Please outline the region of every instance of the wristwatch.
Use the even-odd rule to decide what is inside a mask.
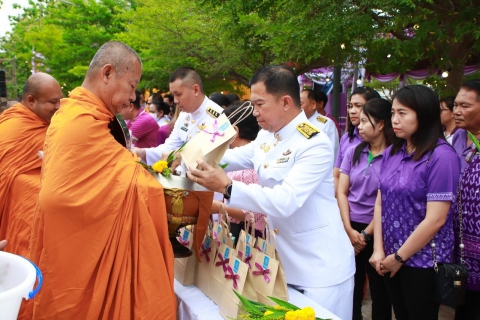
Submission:
[[[397,261],[403,264],[405,262],[402,258],[398,253],[398,252],[399,251],[395,252],[394,256],[396,261]]]
[[[228,200],[229,199],[230,199],[232,191],[232,183],[231,183],[226,187],[224,195],[224,198]]]
[[[370,242],[372,239],[372,237],[368,234],[364,231],[366,230],[362,230],[361,233],[364,237],[366,242]]]

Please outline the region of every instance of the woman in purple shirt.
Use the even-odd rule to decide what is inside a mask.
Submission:
[[[345,229],[355,250],[355,260],[356,266],[353,302],[353,320],[362,320],[362,304],[366,274],[368,276],[372,301],[372,320],[391,319],[392,315],[390,302],[383,279],[369,263],[369,259],[373,252],[373,224],[372,224],[375,201],[377,195],[380,172],[383,155],[383,151],[390,145],[395,136],[393,132],[391,121],[391,103],[385,99],[375,98],[365,103],[360,114],[358,127],[360,136],[363,138],[363,142],[347,150],[340,168],[340,177],[336,195]]]
[[[467,282],[466,299],[464,304],[456,308],[455,320],[480,320],[480,219],[479,215],[480,201],[480,145],[478,141],[480,137],[480,79],[466,81],[461,87],[455,99],[454,106],[455,124],[460,128],[454,136],[453,145],[460,158],[463,173],[460,179],[459,192],[461,199],[461,212],[456,205],[454,216],[455,240],[455,250],[457,261],[461,263],[461,253],[459,245],[463,243],[464,259],[469,271],[469,277]],[[460,238],[460,213],[462,218],[462,238]]]
[[[386,285],[397,320],[410,319],[438,319],[439,303],[433,299],[434,278],[433,253],[431,244],[435,244],[437,263],[453,262],[453,202],[455,197],[460,170],[459,159],[452,147],[445,141],[440,122],[439,100],[435,92],[425,86],[413,85],[402,88],[395,94],[392,105],[392,125],[398,140],[385,150],[379,182],[379,189],[374,210],[374,252],[370,261],[379,274],[383,274]]]
[[[339,176],[340,176],[340,167],[342,163],[345,152],[352,146],[358,145],[363,140],[358,133],[359,118],[363,105],[369,100],[373,98],[380,98],[379,93],[371,88],[367,87],[358,87],[352,92],[348,106],[348,113],[347,132],[341,137],[340,142],[337,159],[336,160],[333,171],[334,179],[334,188],[337,189]]]

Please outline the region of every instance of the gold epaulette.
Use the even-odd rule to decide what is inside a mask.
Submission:
[[[298,124],[296,127],[298,131],[308,139],[309,139],[314,136],[320,132],[318,129],[306,122],[305,122]]]
[[[319,115],[320,116],[317,116],[316,120],[320,122],[325,124],[328,120],[324,117]]]
[[[216,119],[220,116],[222,112],[218,110],[215,109],[218,109],[211,106],[208,106],[206,110],[207,114],[208,114],[214,118]]]

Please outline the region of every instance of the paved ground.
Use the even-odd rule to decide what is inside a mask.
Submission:
[[[367,287],[366,299],[363,302],[362,306],[362,310],[363,320],[372,320],[371,313],[371,304],[370,293]],[[451,307],[441,306],[440,309],[439,316],[438,320],[453,320],[454,318],[454,311]]]

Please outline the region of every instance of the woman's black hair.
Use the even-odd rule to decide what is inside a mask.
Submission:
[[[255,140],[258,134],[260,127],[255,116],[254,117],[252,113],[235,125],[239,128],[239,135],[241,139],[245,139],[251,141]],[[239,101],[232,102],[227,108],[225,108],[224,112],[227,117],[231,115],[234,111],[241,107],[246,101]],[[242,112],[240,112],[230,118],[230,122],[233,123],[237,121],[242,114]]]
[[[441,99],[440,98],[440,103],[443,102],[444,102],[450,111],[453,112],[454,104],[455,97],[451,96],[447,96],[449,97],[445,97]]]
[[[385,138],[387,146],[390,146],[395,139],[397,139],[395,135],[392,127],[391,118],[391,110],[392,104],[388,100],[380,98],[374,98],[369,100],[363,105],[362,110],[370,122],[372,127],[376,128],[371,118],[378,124],[381,120],[384,123],[383,134]],[[360,155],[365,147],[370,143],[366,141],[363,141],[355,148],[352,161],[352,165],[354,165],[358,162]]]
[[[418,125],[416,132],[411,136],[411,141],[415,149],[414,161],[421,159],[424,154],[435,148],[439,139],[445,140],[442,128],[440,117],[439,99],[436,93],[431,89],[422,85],[410,85],[398,90],[393,97],[393,101],[397,100],[402,105],[411,109],[416,113]],[[400,151],[405,142],[404,138],[393,141],[390,155],[394,155]]]
[[[156,100],[151,103],[155,106],[156,109],[158,113],[162,111],[164,116],[169,114],[171,110],[170,111],[170,106],[162,100]]]
[[[352,93],[350,97],[350,98],[355,95],[360,95],[367,101],[374,98],[381,98],[380,94],[375,90],[369,87],[357,87]],[[351,121],[350,118],[348,111],[347,114],[347,125],[346,130],[348,134],[350,141],[354,138],[354,133],[355,127]]]

